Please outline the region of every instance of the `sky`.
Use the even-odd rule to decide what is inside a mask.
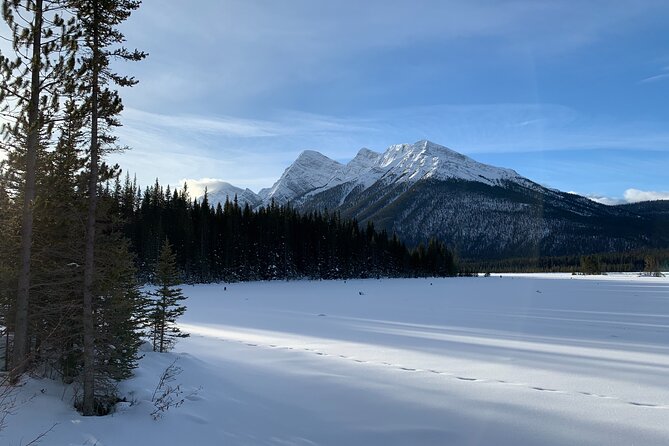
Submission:
[[[141,83],[122,92],[125,105],[119,137],[133,149],[113,158],[145,185],[155,180],[175,184],[186,179],[220,179],[255,191],[271,185],[302,150],[312,149],[345,163],[363,147],[382,152],[388,145],[428,139],[486,163],[511,168],[540,184],[597,198],[610,204],[643,198],[669,198],[669,6],[667,0],[462,0],[378,0],[329,2],[317,0],[200,0],[190,3],[174,0],[147,0],[122,27],[128,46],[149,52],[146,61],[115,66],[119,72],[135,75]]]

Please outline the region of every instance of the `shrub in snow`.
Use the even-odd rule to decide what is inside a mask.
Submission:
[[[152,402],[155,409],[150,413],[154,420],[159,420],[168,409],[178,407],[184,403],[183,391],[180,384],[173,385],[177,376],[181,374],[183,370],[175,364],[179,359],[175,359],[164,371],[161,376],[157,386],[152,396]]]

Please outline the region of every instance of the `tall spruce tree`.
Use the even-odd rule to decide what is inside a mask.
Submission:
[[[41,369],[47,376],[60,375],[66,382],[78,374],[77,359],[80,355],[81,335],[81,300],[84,226],[82,222],[84,209],[80,184],[82,178],[81,171],[85,163],[81,153],[83,138],[82,130],[83,124],[75,102],[68,99],[64,105],[63,121],[59,128],[59,136],[54,149],[40,156],[37,182],[38,192],[34,210],[35,216],[35,234],[32,251],[33,263],[33,282],[31,288],[30,330],[35,340],[34,354]]]
[[[147,55],[137,50],[131,51],[122,46],[125,40],[124,35],[116,28],[129,17],[132,12],[140,6],[141,1],[125,0],[69,0],[68,4],[75,12],[82,26],[84,55],[79,74],[81,81],[79,88],[80,93],[85,96],[84,107],[89,120],[90,132],[88,175],[88,203],[85,244],[83,298],[83,339],[84,352],[83,397],[82,411],[84,415],[94,415],[95,383],[95,322],[93,310],[94,299],[96,226],[101,153],[115,147],[116,139],[112,133],[113,128],[119,126],[118,116],[122,110],[121,98],[115,87],[129,87],[135,85],[137,81],[133,78],[120,75],[114,72],[111,67],[111,60],[139,61]]]
[[[176,320],[185,313],[186,308],[182,303],[186,298],[183,294],[181,288],[177,287],[180,282],[176,264],[176,257],[168,240],[165,240],[161,248],[155,272],[155,283],[158,288],[150,294],[155,298],[151,315],[151,335],[153,343],[153,350],[161,353],[171,349],[176,339],[189,336],[180,330],[176,324]]]
[[[99,225],[96,246],[96,268],[94,288],[96,297],[94,301],[95,347],[95,384],[94,407],[96,414],[105,414],[116,401],[116,393],[117,381],[128,378],[137,364],[139,348],[144,330],[147,326],[147,302],[144,295],[140,292],[136,269],[130,251],[129,243],[116,228],[117,224],[108,209],[115,206],[113,197],[106,192],[100,196],[100,211],[112,221]]]
[[[13,152],[9,159],[14,160],[17,170],[22,172],[22,183],[19,191],[21,206],[21,229],[15,309],[15,330],[11,372],[12,381],[16,381],[28,363],[30,346],[29,331],[29,313],[31,270],[31,253],[33,238],[33,213],[36,196],[36,180],[38,153],[42,146],[49,143],[59,105],[59,98],[67,77],[72,75],[76,45],[76,31],[74,19],[65,20],[63,2],[55,0],[4,0],[2,4],[3,17],[12,33],[11,41],[14,55],[0,54],[0,101],[3,115],[10,120],[2,125],[3,147]]]
[[[14,308],[16,300],[16,279],[17,269],[15,260],[18,256],[18,240],[16,236],[19,232],[20,222],[20,216],[10,196],[10,183],[11,173],[4,162],[0,162],[0,324],[4,329],[2,342],[4,346],[3,370],[8,371],[10,364],[10,333],[13,328],[13,322],[15,314]]]

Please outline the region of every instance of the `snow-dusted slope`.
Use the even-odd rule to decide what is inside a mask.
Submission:
[[[340,168],[320,190],[325,190],[334,186],[348,182],[352,182],[369,185],[378,179],[384,172],[378,165],[382,155],[363,147],[358,153],[350,162]]]
[[[603,206],[581,197],[541,186],[511,170],[481,163],[441,145],[423,140],[412,144],[391,145],[383,154],[364,148],[348,163],[342,164],[314,151],[304,151],[271,188],[265,189],[258,194],[243,194],[231,186],[227,189],[230,196],[238,195],[240,202],[255,200],[255,206],[290,203],[301,212],[329,210],[362,223],[372,221],[379,228],[395,234],[408,244],[413,245],[435,237],[458,249],[460,255],[471,258],[500,257],[520,257],[530,255],[569,255],[608,251],[619,251],[664,246],[669,242],[669,233],[655,229],[666,227],[654,220],[619,209]],[[210,187],[210,202],[216,201]]]
[[[258,206],[261,202],[260,197],[250,189],[242,189],[224,181],[221,181],[208,185],[208,197],[209,203],[215,205],[220,202],[222,205],[228,199],[232,202],[237,197],[238,202],[242,207],[247,203],[252,207]]]
[[[345,165],[341,165],[328,181],[322,186],[314,189],[305,194],[305,198],[314,196],[322,192],[329,191],[338,186],[343,185],[338,192],[336,201],[337,205],[341,204],[352,190],[358,186],[362,186],[365,189],[375,183],[386,172],[378,165],[383,155],[363,147],[351,161]]]
[[[359,192],[370,187],[382,179],[384,184],[397,183],[414,183],[420,180],[431,179],[443,180],[448,179],[457,179],[480,182],[490,185],[498,185],[505,180],[516,182],[527,186],[534,183],[522,177],[512,170],[486,165],[438,144],[425,140],[410,144],[391,145],[383,154],[365,148],[361,149],[351,161],[344,165],[318,152],[311,150],[303,151],[293,163],[284,172],[271,188],[262,189],[257,195],[248,189],[244,190],[223,182],[209,193],[211,203],[224,202],[227,195],[232,199],[236,193],[241,203],[247,202],[253,206],[266,205],[273,200],[278,203],[294,202],[298,205],[307,198],[340,186],[337,202],[341,204],[348,194],[355,189]]]
[[[385,184],[394,183],[413,183],[420,180],[431,179],[443,180],[450,179],[457,179],[480,182],[489,185],[500,185],[504,181],[512,181],[526,186],[534,184],[510,169],[500,168],[480,163],[466,156],[438,144],[425,140],[410,144],[391,145],[383,154],[364,148],[347,164],[343,165],[317,152],[305,151],[298,158],[284,173],[271,189],[264,189],[259,194],[266,205],[272,198],[279,203],[301,199],[321,193],[342,185],[340,201],[353,189],[361,186],[363,191],[382,179]]]
[[[301,153],[293,164],[287,168],[277,182],[269,189],[262,189],[259,194],[265,204],[269,203],[273,199],[278,203],[284,203],[295,199],[314,189],[322,187],[342,168],[342,164],[327,157],[318,152],[310,150],[306,150]]]
[[[384,177],[401,182],[415,182],[422,179],[435,179],[439,180],[456,179],[481,182],[490,185],[497,185],[504,180],[526,184],[527,180],[512,170],[483,164],[448,148],[426,140],[422,140],[412,145],[406,144],[394,145],[388,148],[379,160],[378,167],[384,171]]]

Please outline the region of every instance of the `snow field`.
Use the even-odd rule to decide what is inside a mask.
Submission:
[[[408,279],[242,283],[238,284],[184,286],[188,308],[181,325],[192,337],[180,340],[173,354],[146,353],[134,378],[122,384],[120,390],[132,403],[121,403],[118,411],[110,417],[84,418],[73,411],[67,397],[73,390],[47,380],[30,379],[19,393],[20,401],[35,396],[20,407],[0,436],[0,444],[22,445],[57,422],[41,445],[326,445],[349,444],[372,445],[556,445],[669,444],[669,279],[618,275],[579,278],[566,275],[506,275],[486,278]],[[151,398],[161,373],[176,358],[182,372],[173,383],[180,384],[185,404],[167,411],[161,419],[153,421]]]

